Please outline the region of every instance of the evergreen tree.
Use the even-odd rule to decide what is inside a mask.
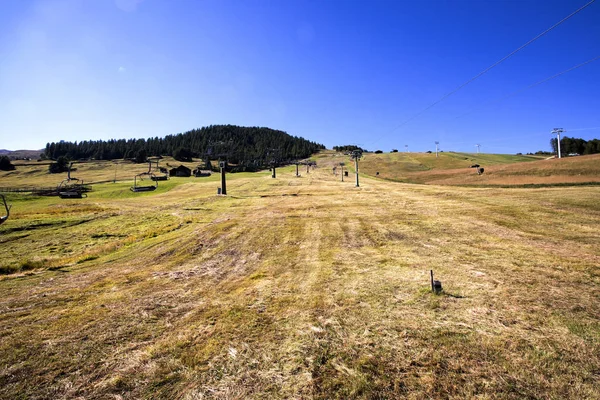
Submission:
[[[143,148],[142,148],[138,150],[135,157],[135,162],[138,163],[143,163],[147,161],[147,153],[145,149]]]
[[[0,170],[4,171],[8,171],[15,170],[15,166],[11,163],[10,159],[6,156],[2,156],[1,158],[0,156]]]
[[[68,166],[69,162],[68,158],[63,156],[59,156],[61,157],[58,157],[57,161],[50,164],[49,167],[49,172],[52,173],[60,173],[65,172],[68,170]]]
[[[334,146],[333,148],[335,151],[342,152],[346,153],[351,152],[355,150],[359,150],[363,152],[367,152],[367,150],[363,149],[358,146],[354,145],[344,145],[342,146]]]
[[[600,153],[600,149],[598,145],[600,142],[597,138],[589,141],[579,138],[573,138],[565,136],[561,138],[560,143],[561,154],[565,156],[569,154],[595,154]],[[557,138],[552,138],[550,141],[550,145],[553,153],[557,154]]]
[[[188,148],[182,147],[178,147],[173,153],[173,157],[177,160],[183,162],[191,162],[192,160],[192,152]]]
[[[267,151],[275,148],[280,150],[279,156],[281,160],[292,160],[305,158],[326,147],[320,144],[289,135],[285,132],[263,127],[242,127],[230,125],[214,125],[172,135],[168,135],[163,138],[135,139],[124,139],[104,141],[59,142],[47,144],[44,153],[48,158],[56,159],[61,156],[67,156],[73,159],[85,159],[90,158],[99,159],[134,158],[143,163],[141,150],[146,151],[145,156],[176,155],[190,161],[192,156],[204,157],[208,155],[212,160],[222,157],[227,158],[230,163],[237,164],[246,168],[257,168],[267,164]]]

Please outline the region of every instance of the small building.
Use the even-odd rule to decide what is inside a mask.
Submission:
[[[191,175],[191,169],[186,167],[182,165],[178,166],[179,167],[174,168],[169,171],[169,176],[174,177],[190,177]]]

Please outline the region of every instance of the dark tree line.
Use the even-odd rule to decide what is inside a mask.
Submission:
[[[81,159],[96,159],[100,160],[119,159],[132,159],[142,163],[148,156],[176,156],[181,159],[192,159],[190,157],[218,159],[227,159],[230,163],[244,165],[265,165],[271,160],[275,148],[278,157],[281,161],[305,158],[326,147],[322,145],[299,137],[289,135],[285,132],[263,127],[242,127],[231,125],[213,125],[183,133],[168,135],[163,138],[104,140],[92,141],[70,142],[63,141],[48,143],[44,152],[45,156],[55,160],[62,156],[72,160]]]
[[[566,136],[561,138],[560,143],[561,152],[563,155],[574,154],[584,155],[591,154],[595,154],[600,153],[600,140],[594,139],[587,141],[583,139],[579,138],[571,138]],[[557,138],[550,139],[550,144],[553,152],[557,154]]]
[[[365,149],[360,148],[359,146],[353,145],[345,145],[341,146],[334,146],[333,148],[335,151],[347,153],[355,150],[359,150],[363,152],[367,152],[367,150]]]

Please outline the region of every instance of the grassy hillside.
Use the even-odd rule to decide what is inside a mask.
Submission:
[[[73,166],[71,176],[82,180],[86,183],[106,182],[115,180],[133,185],[134,176],[140,173],[148,171],[148,163],[136,164],[129,161],[119,160],[106,161],[100,160],[95,161],[75,162]],[[46,186],[51,187],[60,184],[62,180],[67,178],[67,173],[49,174],[48,168],[51,161],[14,161],[13,165],[17,168],[13,171],[0,171],[0,187],[17,187]],[[171,157],[166,157],[159,162],[159,166],[170,169],[180,165],[184,165],[193,170],[203,161],[185,162],[176,161]],[[160,187],[166,182],[159,182]]]
[[[352,177],[343,183],[330,169],[344,157],[324,153],[316,157],[319,167],[296,179],[295,168],[280,168],[277,180],[266,173],[230,175],[227,197],[216,197],[217,179],[175,178],[151,194],[136,195],[128,191],[129,182],[97,184],[87,199],[71,200],[12,195],[13,213],[0,228],[1,262],[0,289],[0,398],[125,398],[177,398],[181,399],[282,398],[348,399],[357,398],[597,398],[600,385],[600,232],[600,187],[524,189],[491,189],[400,184],[364,177],[355,189]],[[429,292],[429,269],[442,281],[445,292],[438,296]],[[3,175],[2,185],[16,184],[16,175]]]
[[[360,168],[362,173],[373,176],[379,172],[379,178],[402,182],[453,185],[469,185],[476,186],[499,185],[556,184],[600,182],[600,155],[594,155],[557,159],[546,159],[536,156],[521,156],[489,154],[455,153],[440,153],[437,159],[434,154],[420,153],[394,153],[376,154],[368,153],[361,161]],[[484,175],[478,176],[474,168],[468,168],[474,164],[480,164],[485,170]]]

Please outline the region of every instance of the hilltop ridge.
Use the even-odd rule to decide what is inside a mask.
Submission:
[[[237,164],[250,165],[263,164],[274,157],[281,160],[305,158],[318,151],[325,148],[324,145],[313,142],[300,137],[290,135],[286,132],[265,127],[244,127],[232,125],[212,125],[180,133],[166,136],[162,138],[134,139],[86,140],[78,142],[70,142],[62,141],[48,143],[44,151],[47,157],[55,159],[61,156],[65,156],[74,159],[91,158],[99,160],[106,160],[138,157],[143,154],[142,160],[146,156],[173,156],[177,150],[184,150],[189,157],[203,157],[209,154],[213,156],[225,155],[230,162]]]

